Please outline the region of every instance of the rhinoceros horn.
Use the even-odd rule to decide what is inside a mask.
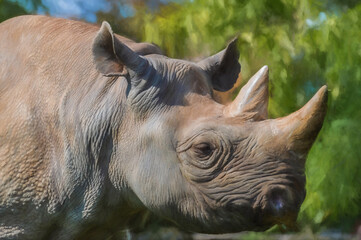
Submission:
[[[268,72],[268,67],[264,66],[253,76],[241,90],[236,98],[232,103],[227,106],[225,110],[225,114],[232,117],[241,116],[246,116],[256,121],[261,120],[267,119],[268,115],[268,83],[269,79]]]
[[[322,126],[327,109],[327,86],[322,86],[318,91],[302,108],[295,112],[285,117],[277,119],[272,123],[272,132],[279,138],[286,142],[286,147],[296,153],[300,158],[304,158],[308,151],[311,147],[316,137]]]
[[[95,64],[98,71],[106,76],[119,76],[127,74],[127,70],[130,69],[136,73],[141,74],[148,66],[148,62],[143,58],[124,44],[117,39],[114,35],[111,27],[108,22],[104,21],[94,41],[92,50]]]
[[[286,141],[279,145],[286,146],[290,150],[297,154],[301,158],[305,156],[310,148],[322,126],[324,118],[326,114],[327,106],[327,86],[323,86],[306,105],[297,111],[285,117],[272,120],[271,123],[272,134],[280,141]],[[267,119],[268,97],[268,83],[269,79],[268,74],[268,67],[264,66],[255,74],[241,90],[235,100],[225,108],[225,115],[232,117],[240,117],[256,121],[264,120]]]

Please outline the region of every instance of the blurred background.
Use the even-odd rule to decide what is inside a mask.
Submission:
[[[323,85],[327,84],[329,89],[329,109],[323,128],[309,155],[306,168],[307,184],[307,197],[302,206],[299,218],[300,230],[308,232],[338,232],[355,233],[361,222],[361,1],[353,0],[338,0],[320,1],[302,0],[296,1],[284,0],[132,0],[0,0],[0,22],[12,17],[25,14],[44,14],[59,17],[77,19],[96,24],[106,20],[111,24],[115,32],[135,40],[152,42],[160,46],[167,55],[175,58],[198,59],[215,53],[224,48],[231,39],[238,35],[242,71],[237,89],[222,95],[223,102],[233,98],[238,90],[262,65],[268,65],[270,70],[270,102],[269,111],[272,118],[286,115],[300,108]],[[251,235],[249,239],[262,238],[262,235]],[[283,230],[279,227],[275,231]]]

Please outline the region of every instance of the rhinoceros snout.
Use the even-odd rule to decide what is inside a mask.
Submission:
[[[290,189],[283,187],[276,187],[269,190],[266,195],[265,199],[265,203],[263,211],[263,217],[262,222],[269,224],[284,224],[291,227],[295,223],[300,206],[304,198],[304,192],[297,193]]]
[[[274,195],[271,200],[270,203],[271,206],[274,212],[278,215],[283,215],[284,212],[286,207],[286,200],[283,196],[279,195]]]
[[[292,197],[286,189],[278,188],[273,188],[268,194],[268,204],[267,208],[270,209],[273,214],[277,216],[281,216],[285,215],[288,209],[290,204],[292,204]]]

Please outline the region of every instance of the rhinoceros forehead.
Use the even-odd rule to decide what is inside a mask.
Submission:
[[[151,55],[147,56],[149,61],[156,71],[162,78],[162,84],[166,85],[171,88],[173,84],[174,85],[181,85],[189,87],[192,92],[211,93],[212,89],[209,79],[205,72],[197,65],[195,63],[183,60],[169,58],[165,56],[161,55]]]
[[[144,57],[149,62],[147,69],[140,75],[135,74],[132,79],[134,85],[129,94],[128,99],[133,110],[144,115],[144,113],[157,112],[191,104],[192,104],[188,96],[193,95],[206,96],[210,97],[212,93],[211,83],[206,73],[198,66],[191,62],[167,58],[159,55],[152,55]]]

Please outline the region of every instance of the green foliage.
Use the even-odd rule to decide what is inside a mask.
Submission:
[[[361,123],[360,118],[361,79],[361,51],[359,43],[361,24],[361,4],[339,16],[331,16],[319,30],[314,30],[308,35],[310,44],[316,44],[320,46],[318,52],[314,51],[319,57],[324,54],[324,76],[331,90],[328,117],[319,142],[314,147],[310,153],[307,167],[308,181],[307,187],[309,194],[302,208],[304,212],[316,223],[321,223],[325,220],[332,223],[352,222],[361,216],[361,153],[359,131]]]
[[[270,237],[267,233],[260,232],[262,233],[258,232],[251,232],[247,233],[240,238],[240,240],[258,240],[271,239],[271,235]]]
[[[307,196],[301,210],[300,219],[302,223],[310,223],[316,226],[323,224],[336,224],[346,227],[352,227],[356,220],[361,218],[361,144],[360,136],[361,120],[360,102],[361,96],[361,49],[360,45],[361,33],[361,4],[354,1],[332,1],[322,2],[306,0],[297,1],[277,0],[232,1],[210,0],[196,0],[182,4],[167,4],[155,15],[148,14],[136,15],[133,19],[146,19],[142,39],[159,44],[171,57],[196,57],[209,55],[224,47],[227,41],[238,34],[243,79],[247,78],[265,64],[269,65],[271,83],[270,116],[275,117],[283,116],[300,108],[322,85],[327,84],[329,88],[329,108],[323,129],[309,155],[306,168],[307,184]]]
[[[42,12],[46,11],[48,9],[43,5],[42,0],[0,0],[0,22],[5,21],[5,20],[16,16],[36,13],[37,10],[42,10]]]
[[[4,0],[0,0],[0,22],[5,21],[6,19],[20,15],[26,14],[27,12],[25,9],[16,3],[10,1]]]

